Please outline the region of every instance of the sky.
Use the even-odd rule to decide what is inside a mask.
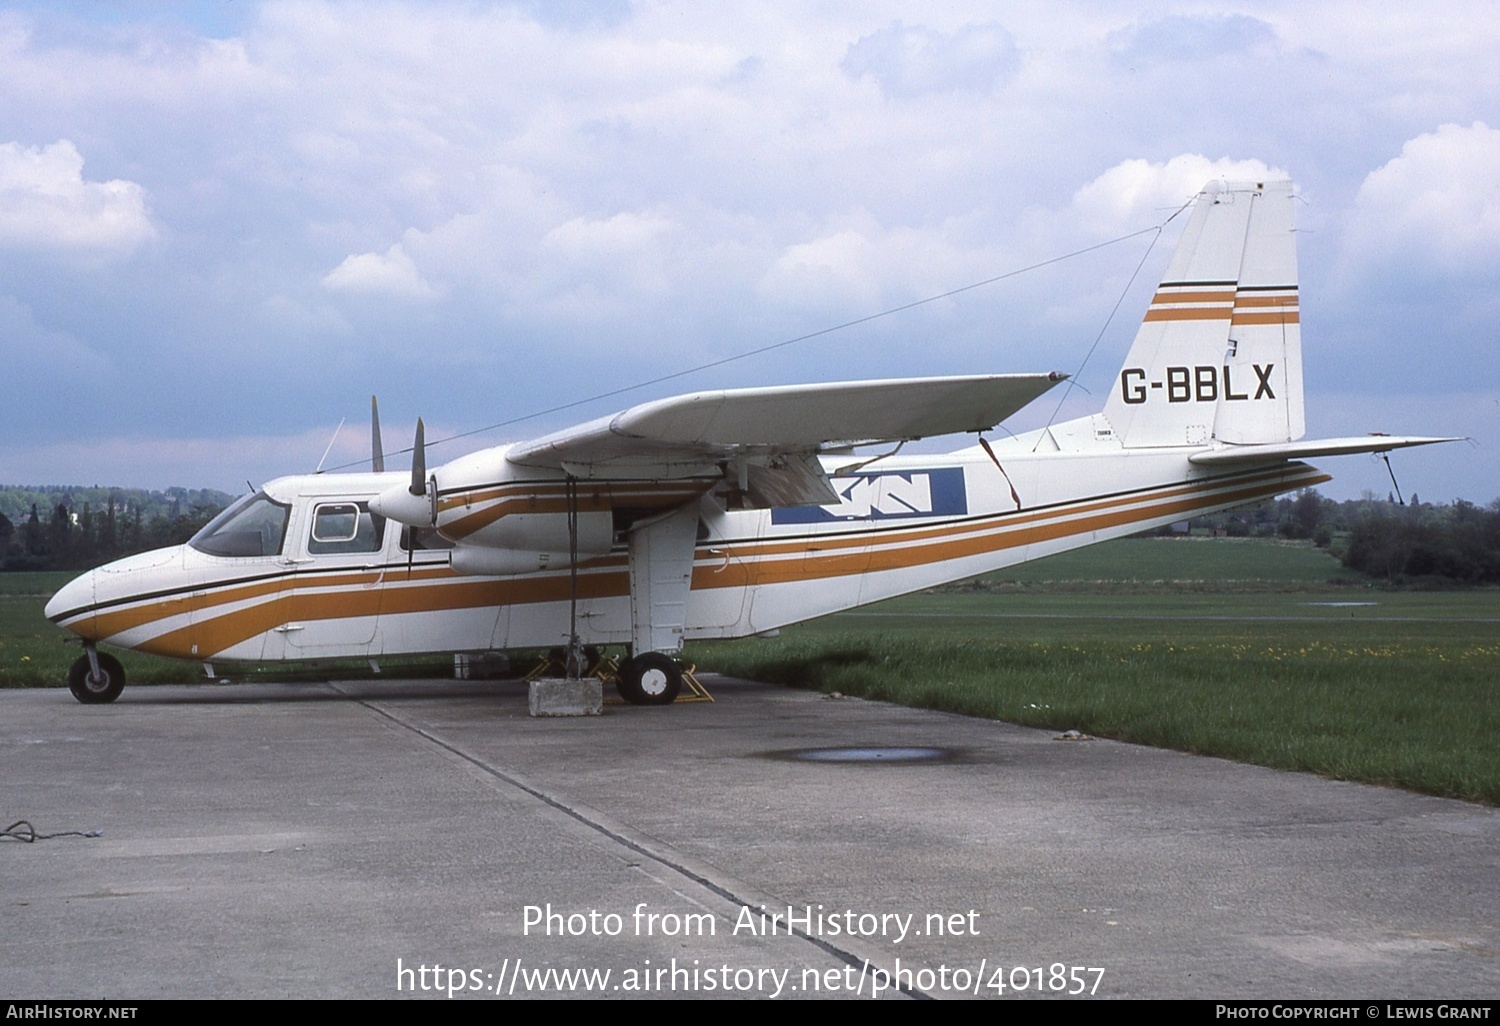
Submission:
[[[243,488],[317,467],[369,460],[369,396],[379,395],[386,450],[406,447],[419,414],[427,426],[432,464],[682,391],[824,380],[1060,370],[1077,376],[1061,410],[1047,397],[1006,424],[1016,431],[1101,408],[1184,219],[1158,227],[1211,178],[1291,177],[1296,183],[1308,436],[1386,433],[1467,436],[1474,441],[1392,455],[1401,489],[1428,501],[1500,499],[1500,10],[1473,3],[943,3],[262,3],[0,3],[0,483]],[[1325,460],[1336,499],[1390,491],[1386,466],[1367,456]],[[801,341],[777,344],[1003,275],[1001,281]],[[771,345],[772,351],[684,374]]]

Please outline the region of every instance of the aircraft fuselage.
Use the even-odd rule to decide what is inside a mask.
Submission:
[[[269,483],[261,493],[286,513],[280,539],[253,553],[217,554],[189,544],[129,557],[91,571],[66,586],[48,603],[47,616],[86,640],[190,660],[248,662],[460,652],[556,646],[568,641],[572,590],[566,509],[534,500],[544,482],[527,480],[529,503],[506,506],[504,482],[482,482],[449,496],[451,508],[468,511],[470,531],[455,548],[403,548],[410,531],[368,512],[367,502],[406,476],[390,473],[285,477]],[[1106,442],[1089,451],[1057,451],[1056,442],[1089,427],[1076,422],[993,446],[999,463],[978,447],[940,456],[889,457],[840,475],[854,457],[824,458],[839,505],[728,510],[705,482],[675,482],[672,502],[681,504],[683,488],[702,493],[682,640],[746,636],[1319,483],[1328,476],[1300,462],[1233,470],[1197,467],[1186,460],[1195,449],[1123,450]],[[649,514],[652,505],[629,489],[662,489],[660,482],[577,481],[580,534],[577,581],[579,634],[586,645],[629,644],[632,626],[629,563],[623,536],[630,524],[611,514],[611,505]],[[479,530],[489,533],[481,552],[514,554],[510,573],[461,572],[465,537]],[[524,547],[506,548],[510,535]]]

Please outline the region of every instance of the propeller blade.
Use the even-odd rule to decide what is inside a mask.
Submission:
[[[419,496],[425,495],[427,487],[426,474],[425,441],[425,432],[423,420],[419,417],[417,424],[412,459],[412,477],[409,489],[410,495]]]
[[[425,426],[419,417],[412,449],[412,477],[409,485],[396,484],[370,499],[369,506],[371,511],[415,528],[435,526],[435,488],[429,489],[425,448]],[[411,537],[415,543],[415,533]]]
[[[371,400],[372,463],[372,470],[377,473],[385,472],[385,465],[376,396],[372,395]]]

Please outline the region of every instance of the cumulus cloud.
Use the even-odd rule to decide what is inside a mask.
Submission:
[[[803,306],[827,307],[836,304],[846,309],[873,308],[878,301],[878,285],[871,262],[874,248],[866,234],[858,230],[846,229],[809,241],[787,247],[759,283],[759,291],[766,299]]]
[[[1365,177],[1356,197],[1347,246],[1351,262],[1378,263],[1397,258],[1409,266],[1426,265],[1431,271],[1449,276],[1496,278],[1495,266],[1500,257],[1500,132],[1479,121],[1467,127],[1451,123],[1405,142],[1399,155]]]
[[[351,255],[323,279],[323,285],[330,290],[363,295],[382,295],[411,300],[424,300],[433,298],[437,293],[421,274],[401,243],[395,243],[383,254],[373,252]]]
[[[673,250],[680,227],[672,218],[651,212],[623,211],[607,217],[576,216],[554,227],[539,240],[535,254],[540,258],[532,296],[548,314],[572,321],[621,317],[640,312],[674,291],[679,270]]]
[[[84,158],[72,142],[65,139],[44,147],[25,147],[15,142],[0,144],[0,246],[101,256],[125,255],[155,235],[141,185],[125,180],[90,182],[83,177]]]
[[[845,218],[809,240],[785,246],[756,283],[756,292],[763,302],[802,311],[811,316],[834,318],[867,315],[889,306],[920,299],[981,276],[993,268],[993,254],[983,249],[964,245],[944,226],[883,225],[865,211]]]
[[[1209,182],[1281,180],[1289,176],[1257,159],[1210,158],[1194,153],[1182,153],[1160,162],[1137,157],[1120,161],[1088,181],[1059,204],[1028,209],[1017,234],[1026,241],[1017,263],[1053,259],[1071,250],[1090,247],[1161,224],[1189,203]],[[1135,289],[1113,323],[1128,336],[1134,329],[1125,311],[1141,311],[1175,247],[1177,233],[1188,221],[1181,215],[1154,242],[1149,233],[1037,271],[1037,300],[1044,305],[1043,323],[1080,339],[1090,330],[1097,332],[1127,287]],[[1136,271],[1138,259],[1148,260]],[[1093,381],[1079,382],[1093,388]]]
[[[996,23],[970,24],[946,34],[921,26],[907,26],[899,21],[862,37],[848,47],[840,66],[844,72],[854,78],[868,76],[876,80],[887,95],[908,97],[928,93],[958,91],[984,93],[1016,70],[1021,60],[1013,36],[1004,28]]]
[[[1158,221],[1186,203],[1211,181],[1257,181],[1286,179],[1288,174],[1257,159],[1239,160],[1223,157],[1212,160],[1200,154],[1180,154],[1160,163],[1138,158],[1125,160],[1110,168],[1077,191],[1073,196],[1072,209],[1077,216],[1091,223],[1106,225],[1123,230],[1142,226]]]
[[[1132,64],[1204,60],[1213,57],[1251,52],[1275,46],[1277,39],[1276,31],[1268,23],[1247,15],[1236,14],[1213,16],[1169,15],[1113,34],[1110,40],[1120,60]]]
[[[1335,271],[1333,297],[1341,324],[1338,370],[1352,386],[1385,393],[1402,386],[1383,371],[1388,363],[1372,355],[1382,343],[1390,345],[1404,365],[1416,368],[1411,353],[1422,352],[1421,379],[1431,387],[1472,387],[1476,381],[1495,381],[1493,352],[1494,324],[1500,316],[1500,132],[1479,121],[1465,127],[1452,123],[1407,140],[1398,155],[1364,177],[1349,211]]]
[[[1375,312],[1367,297],[1421,292],[1396,264],[1402,245],[1427,268],[1495,266],[1483,147],[1470,124],[1500,98],[1492,55],[1500,41],[1500,14],[1452,5],[1439,13],[1351,4],[1282,6],[1260,16],[1160,14],[1141,4],[1010,5],[1002,16],[942,10],[898,23],[892,8],[619,3],[601,18],[597,8],[538,3],[344,5],[242,0],[232,25],[206,30],[191,13],[145,18],[78,7],[65,17],[36,4],[0,17],[0,106],[6,121],[0,148],[0,282],[46,326],[116,357],[123,395],[144,397],[161,380],[207,381],[222,398],[212,430],[253,438],[273,418],[295,431],[341,387],[357,399],[396,380],[411,405],[445,409],[464,428],[546,405],[535,384],[590,368],[589,379],[626,384],[998,275],[1159,222],[1212,178],[1276,177],[1288,165],[1320,202],[1304,211],[1304,282],[1326,284],[1336,243],[1358,248],[1368,329],[1357,333],[1325,296],[1309,304],[1333,338],[1359,337],[1358,362],[1336,368],[1341,380],[1399,379],[1416,329],[1437,353],[1483,351],[1494,331],[1478,305],[1484,282],[1406,322]],[[1086,350],[1133,271],[1145,238],[954,298],[683,387],[847,375],[846,339],[917,337],[879,365],[860,352],[866,371],[890,376],[970,370],[1067,366],[1051,354]],[[59,281],[34,254],[111,223],[82,216],[86,198],[134,229],[113,246],[67,242],[101,272]],[[0,428],[33,422],[52,435],[80,438],[79,406],[42,402],[57,389],[16,390]],[[302,347],[304,373],[273,388],[251,358],[269,344]],[[132,429],[152,437],[178,430],[172,406],[141,401],[128,412]],[[1420,202],[1386,179],[1429,180]],[[432,366],[464,367],[465,389]],[[103,260],[136,246],[152,259]],[[1148,255],[1165,263],[1172,232]]]
[[[643,250],[652,248],[661,235],[673,228],[671,220],[659,216],[630,212],[622,212],[607,218],[576,217],[558,226],[547,234],[544,243],[574,259],[590,263],[602,260],[615,261],[637,255]]]

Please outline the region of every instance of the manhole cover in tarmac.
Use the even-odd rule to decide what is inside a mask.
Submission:
[[[952,754],[948,749],[931,747],[863,746],[795,750],[783,753],[783,757],[800,761],[840,763],[906,763],[940,761],[950,758]]]

